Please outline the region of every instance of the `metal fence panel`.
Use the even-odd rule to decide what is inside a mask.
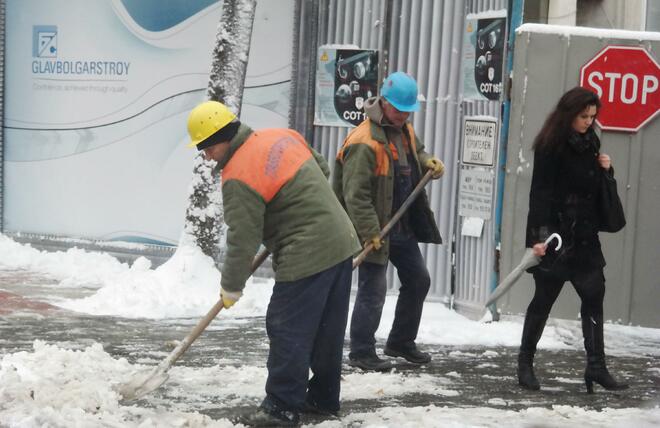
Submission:
[[[0,0],[0,122],[0,203],[0,233],[4,230],[3,226],[4,190],[4,90],[5,60],[5,0]]]
[[[460,111],[460,74],[462,34],[466,3],[462,1],[406,0],[387,1],[369,0],[359,1],[327,0],[320,3],[319,44],[353,44],[363,48],[379,49],[387,64],[385,74],[394,71],[406,71],[416,78],[425,101],[420,111],[413,115],[412,122],[427,150],[447,162],[447,171],[443,179],[432,182],[426,189],[444,241],[443,245],[421,245],[432,279],[431,296],[437,298],[447,297],[450,289],[451,265],[451,237],[453,233],[457,174],[452,162],[456,159]],[[332,163],[340,146],[350,129],[335,127],[315,127],[313,145]],[[390,274],[390,287],[397,287],[397,281]]]
[[[485,311],[483,304],[488,296],[494,276],[496,243],[495,238],[495,230],[497,226],[494,214],[496,191],[492,196],[493,214],[489,220],[485,220],[481,237],[461,236],[462,217],[456,216],[455,238],[456,242],[456,270],[454,298],[454,307],[460,312],[474,318],[480,317]],[[501,102],[488,100],[465,100],[462,104],[462,112],[456,127],[456,152],[454,156],[457,171],[460,167],[459,163],[462,126],[462,119],[466,116],[488,116],[496,118],[498,122],[498,133],[501,128]],[[477,13],[498,10],[506,10],[508,1],[496,0],[488,1],[472,1],[468,3],[466,13]],[[498,188],[496,184],[502,178],[499,169],[495,167],[494,187]],[[464,18],[460,23],[459,30],[463,36]],[[494,159],[496,167],[499,160]],[[496,141],[500,144],[499,135]],[[453,195],[458,195],[456,190]]]

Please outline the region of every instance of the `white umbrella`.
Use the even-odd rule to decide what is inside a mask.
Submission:
[[[484,306],[488,306],[492,304],[504,294],[505,294],[508,290],[528,268],[538,265],[542,259],[534,254],[532,248],[527,248],[520,262],[500,283],[495,289],[488,299]],[[562,239],[559,234],[553,233],[545,240],[544,245],[547,246],[552,240],[556,238],[558,242],[555,250],[559,250],[562,245]]]

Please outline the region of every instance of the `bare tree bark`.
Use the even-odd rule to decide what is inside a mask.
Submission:
[[[222,102],[238,116],[240,112],[256,5],[256,0],[224,0],[222,8],[222,15],[217,29],[216,42],[212,55],[213,61],[207,91],[207,99]],[[221,237],[223,233],[223,209],[219,182],[220,176],[215,169],[216,161],[207,161],[200,152],[195,159],[193,171],[193,180],[190,192],[184,234],[192,237],[203,253],[213,258],[217,263],[219,259]]]

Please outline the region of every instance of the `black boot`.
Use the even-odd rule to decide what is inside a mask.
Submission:
[[[617,382],[610,374],[606,366],[604,348],[603,319],[601,314],[582,318],[582,327],[584,339],[584,344],[587,355],[587,364],[584,376],[586,387],[589,394],[593,393],[593,382],[597,383],[607,390],[623,390],[629,388],[628,384]]]
[[[388,344],[384,347],[384,354],[391,357],[400,357],[405,359],[411,363],[420,365],[429,363],[432,358],[430,354],[420,351],[414,343],[412,346],[406,347],[398,347]]]
[[[300,423],[298,411],[286,410],[279,406],[267,397],[258,408],[244,413],[240,415],[231,422],[235,424],[242,424],[249,427],[297,427]]]
[[[350,353],[349,356],[349,360],[348,364],[353,367],[356,367],[366,371],[390,371],[393,367],[391,362],[387,360],[379,358],[374,349],[374,351],[362,354]]]
[[[540,390],[540,385],[534,373],[533,366],[533,361],[536,350],[536,346],[542,334],[547,318],[533,314],[527,313],[525,318],[521,343],[520,352],[518,356],[518,367],[517,372],[519,385],[528,390]]]

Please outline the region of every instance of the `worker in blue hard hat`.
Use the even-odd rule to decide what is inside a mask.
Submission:
[[[419,110],[417,82],[410,75],[396,71],[385,79],[379,96],[368,99],[365,103],[366,119],[348,135],[337,156],[333,176],[333,188],[350,217],[364,246],[372,244],[374,249],[359,267],[358,290],[351,321],[349,364],[362,369],[382,371],[391,368],[391,362],[380,358],[376,352],[375,333],[379,325],[387,288],[386,277],[387,265],[390,260],[396,268],[401,284],[393,324],[384,349],[385,355],[404,358],[411,363],[424,364],[432,360],[430,355],[418,349],[415,342],[421,319],[423,304],[430,287],[430,276],[419,248],[418,242],[441,244],[441,238],[426,193],[422,193],[392,229],[387,238],[381,241],[379,232],[403,203],[426,172],[431,169],[433,178],[440,178],[444,172],[444,165],[440,160],[427,152],[408,121],[410,113]]]

